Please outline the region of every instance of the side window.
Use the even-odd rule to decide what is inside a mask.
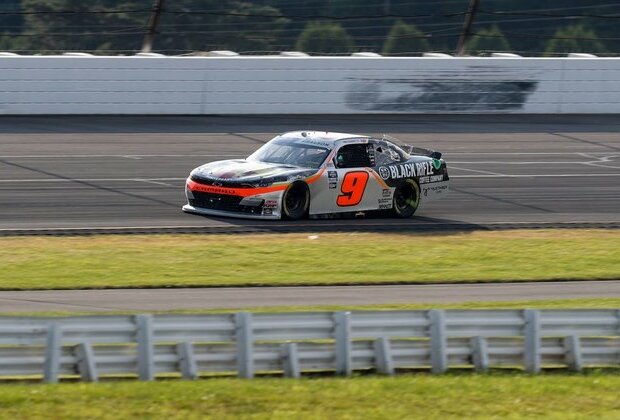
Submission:
[[[388,165],[401,162],[404,159],[401,155],[396,149],[385,142],[378,142],[375,146],[375,152],[376,166]]]
[[[368,151],[372,145],[366,144],[351,144],[342,146],[338,151],[336,155],[336,168],[352,168],[369,167],[373,166]]]

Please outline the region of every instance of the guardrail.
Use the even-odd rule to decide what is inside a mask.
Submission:
[[[152,380],[161,375],[175,374],[187,379],[223,373],[251,379],[256,374],[281,374],[292,378],[311,372],[332,372],[342,375],[371,370],[391,375],[400,369],[429,369],[434,373],[442,373],[451,367],[468,368],[483,372],[490,368],[519,367],[535,374],[545,367],[563,368],[578,371],[587,367],[620,366],[620,309],[578,310],[527,310],[464,310],[253,313],[185,315],[80,316],[57,318],[0,316],[0,378],[42,378],[46,383],[71,378],[93,381],[108,377],[122,377]]]

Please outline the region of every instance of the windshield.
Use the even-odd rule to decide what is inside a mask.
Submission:
[[[303,138],[283,138],[279,137],[272,140],[263,146],[250,156],[249,155],[248,160],[280,164],[303,167],[307,168],[318,169],[331,151],[327,148],[312,144],[312,140]]]

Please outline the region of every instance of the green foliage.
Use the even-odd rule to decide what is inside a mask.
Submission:
[[[562,53],[590,53],[594,54],[607,52],[607,50],[602,42],[598,37],[594,30],[588,29],[581,25],[572,25],[557,30],[552,39],[548,42],[545,54],[549,56]],[[582,39],[574,39],[576,38],[584,38]]]
[[[155,42],[155,49],[170,51],[206,51],[218,49],[225,49],[239,52],[264,51],[273,49],[281,31],[289,21],[281,15],[277,8],[252,2],[248,2],[232,0],[181,0],[174,4],[174,10],[183,9],[198,11],[202,10],[225,11],[231,15],[224,14],[218,15],[196,14],[163,14],[160,24],[162,28]],[[254,18],[249,15],[274,16],[267,18]]]
[[[344,53],[351,52],[355,45],[353,39],[340,24],[336,23],[321,22],[315,21],[307,24],[304,30],[300,35],[295,46],[297,50],[311,53]]]
[[[432,50],[452,51],[457,43],[459,29],[463,23],[463,13],[467,8],[467,0],[442,2],[412,2],[405,0],[168,0],[161,18],[153,50],[170,54],[219,49],[230,49],[240,52],[279,51],[295,48],[321,53],[349,53],[355,48],[392,54],[402,54]],[[154,0],[1,0],[0,27],[0,49],[36,53],[70,51],[94,51],[98,53],[133,53],[140,50]],[[473,37],[466,46],[469,51],[526,51],[538,53],[547,50],[548,54],[580,51],[598,53],[607,52],[620,53],[620,26],[612,19],[586,19],[588,30],[578,24],[558,31],[567,20],[547,18],[541,24],[540,17],[509,18],[502,15],[480,15],[476,17],[475,25],[482,21],[491,26],[481,32],[488,35],[509,34],[505,37]],[[533,10],[555,7],[561,15],[561,8],[581,7],[584,2],[577,0],[553,0],[550,4],[537,0],[503,0],[501,6],[507,10]],[[598,15],[620,15],[620,5],[589,5],[583,13]],[[316,21],[322,14],[344,19],[335,21],[327,19],[319,31]],[[432,37],[415,38],[422,35],[414,25]],[[381,15],[402,16],[408,23],[393,18]],[[598,34],[602,39],[578,40],[562,38],[596,38]],[[62,10],[90,12],[60,14]],[[537,36],[512,36],[512,32]],[[130,10],[125,13],[111,13],[115,10]],[[300,34],[314,28],[314,34]],[[549,42],[547,38],[555,34],[556,38]],[[27,12],[14,14],[10,11]]]
[[[134,51],[140,48],[144,30],[140,28],[145,26],[148,19],[151,2],[147,0],[126,1],[122,2],[111,0],[90,0],[86,6],[82,0],[22,0],[24,12],[30,13],[25,16],[24,32],[34,35],[24,37],[24,44],[28,49],[43,52],[59,52],[68,50],[91,51],[98,49],[104,44],[113,49]],[[56,13],[62,11],[87,11],[92,12],[86,14]],[[104,12],[125,10],[144,10],[143,12],[109,13]]]
[[[87,7],[82,0],[22,0],[23,7],[26,12],[55,12],[70,10],[95,12],[100,11],[128,11],[124,13],[99,13],[77,14],[47,13],[26,15],[23,31],[41,35],[25,38],[29,49],[45,52],[54,52],[67,50],[94,51],[103,53],[107,51],[134,52],[140,49],[151,12],[152,0],[119,1],[115,0],[89,0]],[[167,4],[171,10],[208,10],[225,11],[238,16],[222,15],[163,13],[160,19],[158,33],[155,39],[154,50],[172,52],[194,50],[229,49],[237,51],[270,50],[280,31],[289,20],[281,17],[279,10],[273,7],[250,2],[231,0],[180,0]],[[256,19],[246,15],[262,15],[275,17]]]
[[[384,44],[383,49],[383,54],[414,53],[425,52],[429,50],[429,44],[423,33],[413,25],[409,25],[401,20],[397,20],[394,24],[391,29]]]
[[[495,52],[507,52],[511,51],[509,43],[497,25],[493,25],[492,27],[483,29],[477,32],[477,35],[472,36],[468,41],[465,48],[467,52],[472,53],[484,52],[488,51]]]

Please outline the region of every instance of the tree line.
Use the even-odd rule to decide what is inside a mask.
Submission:
[[[391,55],[417,55],[424,52],[452,52],[461,32],[469,0],[432,1],[386,0],[168,0],[161,16],[155,40],[154,51],[177,54],[226,49],[248,54],[295,50],[316,54],[348,54],[359,50]],[[585,52],[597,54],[619,54],[620,26],[620,4],[585,4],[580,0],[550,0],[541,5],[538,0],[480,0],[471,35],[466,44],[467,54],[478,55],[497,51],[550,56],[572,52]],[[139,50],[152,12],[153,0],[4,0],[0,6],[0,51],[13,51],[27,53],[51,53],[65,51],[81,51],[105,54],[130,54]]]

